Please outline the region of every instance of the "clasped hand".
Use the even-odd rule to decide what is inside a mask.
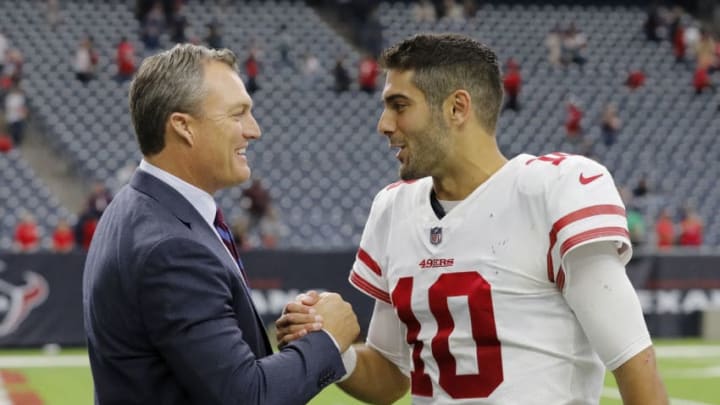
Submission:
[[[342,299],[340,295],[336,293],[325,292],[321,293],[311,290],[306,293],[298,295],[295,300],[286,305],[281,316],[276,322],[278,346],[281,348],[294,340],[301,338],[309,333],[323,329],[333,337],[339,346],[340,352],[344,352],[356,339],[360,331],[359,324],[350,304]]]

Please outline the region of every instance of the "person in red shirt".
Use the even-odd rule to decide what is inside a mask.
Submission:
[[[713,89],[713,87],[708,69],[708,68],[699,67],[695,70],[693,82],[696,94],[700,94],[706,89]]]
[[[565,124],[566,132],[568,139],[573,142],[579,141],[582,130],[581,122],[583,115],[583,113],[580,107],[576,101],[570,100],[567,105],[567,116]]]
[[[668,249],[675,245],[675,226],[667,209],[664,209],[661,213],[656,223],[655,230],[656,230],[657,246],[661,249]]]
[[[13,149],[13,144],[12,140],[8,135],[0,133],[0,153],[6,153]]]
[[[34,217],[30,213],[25,213],[22,217],[21,221],[17,224],[15,231],[15,244],[18,251],[23,252],[30,252],[35,250],[38,248],[40,241],[40,233]]]
[[[634,70],[630,72],[626,81],[626,86],[632,90],[635,90],[641,87],[645,84],[645,79],[646,79],[645,75],[643,71],[638,69],[639,70]]]
[[[680,225],[680,233],[679,244],[682,246],[687,246],[698,247],[702,245],[703,241],[703,230],[704,226],[702,220],[693,209],[687,208],[685,211],[685,216]]]
[[[244,65],[247,78],[247,83],[246,88],[249,94],[252,94],[256,91],[260,89],[260,87],[257,80],[258,78],[260,67],[254,50],[251,50],[247,59],[245,60]]]
[[[522,82],[522,78],[520,72],[520,65],[511,58],[507,63],[507,71],[503,79],[504,90],[507,97],[507,101],[504,107],[506,109],[511,109],[515,111],[519,110],[518,98]]]
[[[135,62],[135,52],[132,43],[125,37],[123,37],[117,47],[116,58],[118,77],[121,80],[126,80],[132,77],[136,69]]]
[[[53,251],[60,253],[64,253],[72,251],[75,245],[75,241],[73,231],[67,221],[62,218],[58,223],[53,234]]]
[[[380,70],[377,60],[371,54],[366,54],[360,63],[358,80],[359,80],[360,89],[368,93],[372,93],[376,91],[377,80]]]

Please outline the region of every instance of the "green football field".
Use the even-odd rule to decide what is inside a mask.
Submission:
[[[4,387],[0,387],[0,404],[29,405],[92,405],[92,382],[85,351],[78,349],[63,350],[58,354],[45,354],[38,350],[10,350],[0,351],[0,373]],[[720,405],[720,341],[707,342],[686,340],[660,340],[656,341],[660,369],[674,405],[704,405],[711,404]],[[332,385],[312,401],[311,405],[340,405],[361,404],[361,402],[353,400]],[[608,374],[601,405],[621,404],[612,376]],[[409,396],[396,404],[410,404]]]

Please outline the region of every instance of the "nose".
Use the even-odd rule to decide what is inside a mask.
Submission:
[[[248,114],[247,122],[243,126],[243,136],[247,139],[257,139],[261,137],[261,130],[255,118],[252,114]]]
[[[377,126],[377,130],[381,135],[390,136],[394,133],[396,129],[396,125],[395,120],[392,113],[391,114],[386,108],[381,115]]]

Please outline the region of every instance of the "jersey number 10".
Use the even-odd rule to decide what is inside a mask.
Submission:
[[[453,398],[486,398],[503,382],[503,374],[500,342],[497,337],[490,285],[480,274],[474,271],[443,274],[432,284],[428,291],[429,307],[437,323],[438,331],[431,341],[431,353],[438,365],[439,375],[439,385]],[[422,326],[418,321],[412,310],[411,301],[413,285],[413,277],[404,277],[399,280],[392,293],[392,302],[396,306],[399,317],[407,326],[406,342],[412,346],[413,371],[411,373],[412,395],[433,397],[433,389],[429,374],[425,374],[425,364],[421,357],[424,342],[417,339]],[[450,351],[450,336],[455,326],[448,304],[448,297],[467,296],[475,352],[479,373],[457,375],[456,360]]]

